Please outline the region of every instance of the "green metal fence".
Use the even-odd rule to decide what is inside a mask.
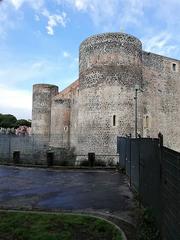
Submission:
[[[180,240],[180,153],[172,150],[163,146],[162,142],[162,138],[142,138],[118,137],[117,142],[117,149],[120,157],[119,161],[120,167],[125,168],[126,172],[129,177],[131,187],[139,193],[141,204],[145,207],[151,208],[155,217],[157,225],[162,235],[162,239],[171,240]]]

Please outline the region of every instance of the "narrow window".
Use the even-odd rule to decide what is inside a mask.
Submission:
[[[176,71],[176,64],[174,63],[173,62],[172,67],[173,71]]]
[[[116,115],[113,115],[113,126],[116,126]]]
[[[65,133],[68,129],[68,126],[65,126],[64,129]]]

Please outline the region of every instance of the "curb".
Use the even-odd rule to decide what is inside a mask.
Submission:
[[[49,167],[46,165],[35,165],[31,164],[33,165],[27,164],[18,164],[4,163],[0,163],[0,166],[5,166],[18,167],[31,168],[35,168],[39,169],[39,168],[43,169],[56,170],[93,170],[91,171],[96,170],[117,170],[117,168],[115,167],[86,167],[74,166],[76,167],[68,166],[70,167],[66,166],[53,166]]]

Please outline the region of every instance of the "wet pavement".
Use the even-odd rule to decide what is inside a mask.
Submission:
[[[17,209],[31,209],[54,210],[98,211],[100,212],[111,213],[121,217],[131,222],[131,217],[134,206],[133,197],[129,189],[126,176],[115,171],[98,171],[66,170],[56,170],[32,168],[11,167],[5,166],[0,166],[0,208]]]

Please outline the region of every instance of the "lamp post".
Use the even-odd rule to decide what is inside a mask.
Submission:
[[[135,138],[137,138],[137,96],[138,90],[140,90],[139,84],[138,86],[136,83],[135,88],[135,98],[134,96],[135,102]]]

